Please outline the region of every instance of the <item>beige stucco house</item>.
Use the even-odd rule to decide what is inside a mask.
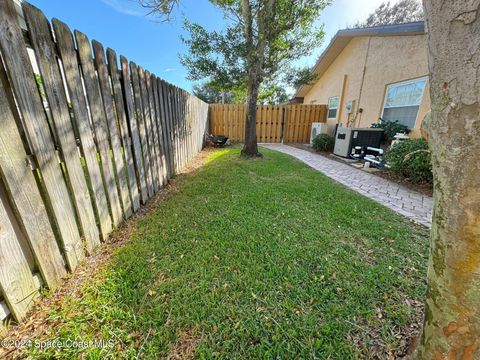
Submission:
[[[339,123],[349,127],[369,127],[373,123],[379,122],[379,118],[390,120],[397,120],[412,129],[411,137],[420,137],[419,127],[423,118],[430,108],[430,100],[428,88],[428,71],[426,38],[423,21],[404,24],[380,26],[367,28],[339,30],[311,70],[317,75],[317,80],[311,85],[300,86],[295,93],[296,101],[308,104],[328,104],[329,108],[327,123],[333,125]]]

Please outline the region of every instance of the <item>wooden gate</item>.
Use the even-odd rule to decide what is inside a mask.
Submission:
[[[285,123],[283,137],[283,142],[288,143],[305,143],[310,142],[310,136],[311,124],[314,122],[326,122],[327,109],[326,105],[306,105],[301,104],[297,105],[291,105],[285,106]]]
[[[312,122],[326,122],[326,117],[327,109],[326,105],[309,105],[299,104],[297,105],[261,105],[257,106],[257,121],[256,126],[258,142],[265,143],[296,142],[304,143],[310,141],[310,130]],[[245,116],[246,106],[243,104],[210,104],[209,109],[210,133],[217,135],[223,135],[228,136],[233,142],[240,142],[244,141],[245,126]]]

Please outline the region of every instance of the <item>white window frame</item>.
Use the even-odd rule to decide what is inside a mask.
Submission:
[[[339,107],[340,98],[337,94],[337,96],[332,96],[328,98],[327,105],[328,109],[327,110],[327,119],[336,119],[338,115],[338,111]],[[337,104],[338,105],[334,108],[330,108],[329,103],[330,103],[330,99],[333,99],[331,98],[336,98],[338,99]],[[329,110],[336,110],[335,117],[328,117],[328,114]]]
[[[418,105],[420,110],[421,103],[422,104],[425,91],[425,87],[427,86],[428,82],[428,76],[423,76],[421,77],[420,77],[403,81],[387,84],[385,89],[384,96],[384,101],[383,101],[381,117],[383,119],[384,115],[385,107],[387,100],[388,95],[388,91],[391,86],[400,86],[418,82],[424,80],[426,80],[425,85],[422,91],[420,103]],[[417,113],[414,124],[412,128],[412,129],[416,128],[418,116],[418,111]],[[395,106],[398,108],[403,107],[418,106],[416,105],[403,105],[399,106]]]

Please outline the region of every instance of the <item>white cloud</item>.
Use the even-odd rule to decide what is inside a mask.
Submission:
[[[174,72],[179,70],[181,69],[175,68],[166,68],[162,71],[165,72]]]
[[[138,5],[131,3],[126,0],[101,0],[104,4],[108,5],[116,11],[123,14],[134,16],[145,16],[145,13],[138,9]],[[131,5],[127,5],[127,3],[130,3]]]

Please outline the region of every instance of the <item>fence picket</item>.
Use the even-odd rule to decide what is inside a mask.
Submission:
[[[30,304],[39,294],[34,282],[32,274],[28,263],[24,256],[21,246],[18,242],[14,227],[11,222],[2,200],[0,198],[0,255],[4,258],[8,257],[9,261],[0,261],[0,286],[11,311],[17,321],[22,320],[25,316],[30,307]]]
[[[145,72],[145,78],[147,94],[147,101],[149,110],[148,115],[148,127],[149,141],[150,149],[152,157],[152,177],[154,181],[154,191],[157,192],[162,184],[160,184],[161,180],[159,175],[160,173],[160,168],[157,160],[159,156],[158,143],[156,128],[155,123],[156,122],[155,118],[156,116],[151,77],[153,75],[146,71]]]
[[[173,87],[170,83],[166,83],[166,87],[168,99],[169,113],[170,115],[168,120],[170,129],[169,130],[171,145],[172,167],[172,174],[176,174],[176,168],[177,164],[176,153],[175,140],[176,142],[175,131],[176,116],[175,113],[175,101],[173,95]]]
[[[158,90],[157,78],[153,73],[151,76],[151,84],[155,114],[153,125],[155,133],[155,144],[157,151],[158,156],[157,161],[159,174],[158,172],[159,184],[163,187],[166,183],[165,160],[165,155],[163,145],[161,122],[161,111]]]
[[[124,87],[124,92],[127,104],[128,116],[132,137],[136,169],[138,176],[139,186],[142,204],[145,204],[148,199],[148,195],[147,176],[145,171],[142,147],[142,140],[140,132],[141,123],[140,123],[141,111],[142,113],[138,77],[138,73],[136,64],[132,62],[129,63],[130,73],[128,73],[127,59],[121,56],[122,71],[122,75]]]
[[[170,138],[170,127],[169,122],[170,114],[168,102],[168,98],[167,87],[165,81],[159,79],[158,84],[159,82],[159,90],[161,95],[162,111],[163,116],[162,119],[163,136],[165,143],[165,150],[167,165],[167,177],[169,180],[172,176],[172,161],[173,163],[172,154],[172,150]]]
[[[174,127],[173,125],[174,132],[174,136],[175,142],[174,140],[175,148],[175,154],[176,164],[175,171],[178,175],[180,167],[180,161],[179,138],[179,126],[180,122],[179,105],[179,101],[177,88],[176,86],[172,86],[173,105],[174,111]]]
[[[140,205],[139,193],[138,190],[134,164],[134,159],[131,145],[132,141],[130,135],[126,115],[125,102],[124,102],[117,61],[117,56],[114,50],[107,48],[107,55],[109,72],[112,83],[112,87],[114,98],[116,112],[120,130],[123,149],[124,162],[126,163],[126,169],[128,176],[128,189],[134,213],[139,209]],[[128,80],[128,72],[126,75]],[[127,211],[127,217],[129,216]]]
[[[154,193],[154,182],[152,174],[152,166],[153,168],[151,150],[149,145],[148,132],[148,127],[147,114],[149,114],[148,100],[146,91],[145,76],[144,70],[141,66],[137,66],[137,70],[139,97],[141,104],[141,115],[139,118],[140,122],[140,134],[142,142],[142,149],[147,182],[147,186],[149,197],[152,197]]]
[[[111,149],[111,158],[116,179],[115,183],[118,184],[117,188],[120,205],[122,208],[126,219],[132,215],[132,205],[130,199],[127,182],[126,167],[123,160],[121,146],[120,137],[117,128],[116,119],[109,76],[105,60],[105,52],[103,46],[98,42],[94,40],[92,43],[94,52],[94,62],[98,77],[104,108],[107,124],[107,141]]]

